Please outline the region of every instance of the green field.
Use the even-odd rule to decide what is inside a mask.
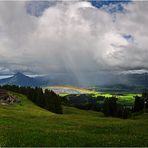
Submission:
[[[133,105],[135,100],[135,96],[141,96],[141,94],[135,94],[131,93],[133,94],[129,93],[125,93],[122,95],[113,95],[109,93],[97,93],[97,92],[93,95],[91,95],[95,97],[102,96],[109,98],[109,97],[116,96],[118,99],[118,103],[126,105]]]
[[[108,118],[104,117],[102,113],[99,113],[91,111],[85,111],[70,107],[64,107],[64,115],[58,115],[45,110],[38,107],[28,100],[25,96],[16,94],[21,100],[21,104],[15,105],[6,105],[4,106],[0,105],[0,146],[62,146],[144,146],[148,146],[148,125],[147,127],[148,119],[148,114],[138,115],[140,116],[134,116],[130,119],[125,120],[116,118]]]
[[[119,104],[128,105],[133,105],[135,100],[135,96],[141,96],[141,94],[136,94],[126,93],[123,95],[114,95],[118,98],[118,102]],[[95,100],[96,97],[103,96],[107,98],[109,98],[113,96],[115,96],[109,93],[101,93],[95,92],[89,95],[93,95],[92,96]],[[70,94],[62,93],[58,95],[62,96],[60,97],[63,97],[68,95]]]
[[[141,96],[141,94],[133,93],[125,93],[125,92],[121,95],[122,94],[118,95],[114,95],[111,93],[99,92],[93,89],[91,90],[84,88],[78,88],[70,86],[50,86],[42,88],[45,89],[50,89],[54,91],[55,88],[61,89],[61,90],[65,89],[65,88],[70,90],[77,91],[77,93],[75,94],[79,95],[84,94],[93,95],[91,96],[95,98],[99,96],[105,96],[103,97],[109,98],[113,96],[116,96],[118,98],[118,102],[119,104],[128,105],[133,105],[134,103],[135,97],[136,95]],[[72,93],[67,91],[63,92],[62,91],[60,92],[59,90],[58,94],[62,97],[66,96],[70,94]]]

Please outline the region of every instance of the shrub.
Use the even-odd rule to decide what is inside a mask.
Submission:
[[[131,110],[127,108],[124,108],[122,111],[122,118],[125,119],[130,118],[132,114],[131,115]]]
[[[115,117],[117,113],[117,98],[116,97],[112,97],[110,98],[106,98],[103,105],[103,112],[105,116],[110,116]]]

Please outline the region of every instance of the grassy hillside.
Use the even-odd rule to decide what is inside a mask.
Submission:
[[[64,107],[64,115],[58,115],[45,110],[40,108],[36,106],[22,95],[15,94],[22,100],[20,105],[16,105],[4,106],[0,105],[0,146],[148,146],[148,128],[147,124],[148,122],[148,116],[147,114],[139,116],[134,117],[131,119],[125,120],[114,118],[105,118],[102,113],[99,113],[91,111],[85,111],[77,109],[70,107]]]

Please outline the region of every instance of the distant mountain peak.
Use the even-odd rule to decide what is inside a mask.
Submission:
[[[4,85],[5,84],[13,85],[28,86],[35,86],[39,85],[39,82],[36,80],[27,76],[20,72],[18,72],[11,77],[6,79],[2,79],[0,82],[1,83]]]
[[[19,72],[18,72],[13,75],[25,75],[23,73]]]
[[[16,78],[25,77],[29,77],[20,72],[17,72],[17,73],[13,75],[13,79],[15,77]]]

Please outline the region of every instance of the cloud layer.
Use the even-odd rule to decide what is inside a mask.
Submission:
[[[6,73],[18,71],[22,71],[30,73],[68,72],[72,72],[76,74],[81,73],[91,72],[95,73],[103,71],[114,72],[112,71],[119,72],[130,70],[139,70],[141,69],[148,70],[148,31],[147,27],[148,23],[148,2],[132,2],[126,5],[123,4],[125,11],[124,13],[119,13],[111,14],[101,9],[94,7],[88,2],[69,2],[63,1],[49,7],[38,17],[29,14],[26,7],[26,2],[0,2],[0,73]]]

